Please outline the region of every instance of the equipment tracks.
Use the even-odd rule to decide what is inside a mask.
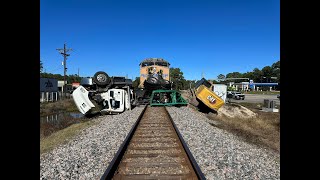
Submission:
[[[146,106],[142,112],[134,126],[131,130],[104,174],[101,179],[205,179],[205,178],[187,146],[175,125],[170,115],[165,107],[150,107]]]

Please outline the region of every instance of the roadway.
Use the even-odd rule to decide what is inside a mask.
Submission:
[[[240,102],[257,103],[264,103],[264,99],[268,99],[273,100],[277,103],[276,104],[280,105],[280,101],[277,97],[277,95],[272,95],[256,94],[245,94],[245,99],[243,100],[239,100],[231,99],[231,102]]]

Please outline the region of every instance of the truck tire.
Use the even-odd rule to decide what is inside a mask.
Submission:
[[[95,73],[93,77],[93,81],[98,85],[101,86],[105,86],[105,85],[109,84],[110,80],[110,78],[107,73],[106,73],[102,71],[99,71]]]

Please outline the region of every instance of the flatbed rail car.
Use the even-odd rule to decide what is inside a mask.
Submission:
[[[152,93],[150,100],[150,106],[184,106],[188,105],[188,101],[183,98],[180,93],[174,90],[153,90]]]

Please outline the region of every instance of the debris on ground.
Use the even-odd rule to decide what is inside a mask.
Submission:
[[[230,104],[226,104],[220,108],[217,112],[217,116],[220,117],[227,116],[225,117],[234,118],[234,117],[241,118],[245,118],[243,119],[249,118],[253,118],[257,117],[257,114],[249,109],[243,106],[237,104],[229,103]]]

